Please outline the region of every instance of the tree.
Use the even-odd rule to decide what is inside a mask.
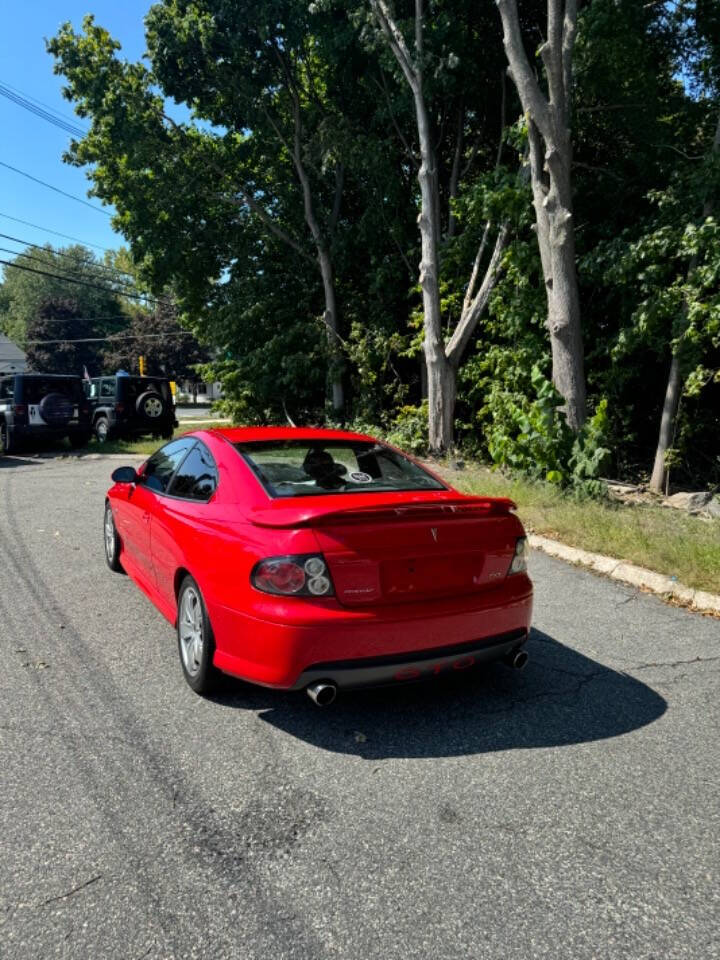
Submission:
[[[5,270],[0,301],[0,330],[16,341],[25,341],[29,328],[39,317],[43,306],[49,303],[63,303],[65,312],[68,304],[75,304],[76,316],[90,318],[98,335],[120,329],[126,322],[123,304],[119,291],[129,291],[128,278],[105,270],[88,249],[79,245],[56,249],[48,245],[42,248],[30,247],[12,259]]]
[[[97,322],[83,316],[83,312],[77,300],[55,298],[47,301],[40,306],[36,316],[31,319],[27,327],[27,337],[25,349],[29,368],[33,371],[78,376],[82,376],[85,368],[93,375],[99,374],[102,370],[102,338],[99,334]]]
[[[311,29],[307,4],[300,2],[238,2],[167,0],[152,7],[146,20],[150,67],[124,63],[115,55],[119,45],[89,17],[84,22],[84,34],[76,34],[68,23],[48,46],[57,59],[56,69],[65,75],[80,115],[93,118],[89,135],[71,146],[69,157],[74,164],[92,164],[95,194],[114,203],[136,259],[158,283],[185,277],[179,292],[196,307],[227,270],[234,270],[233,237],[243,231],[267,231],[287,248],[284,256],[297,261],[300,271],[312,265],[321,281],[324,301],[322,319],[327,338],[333,410],[340,415],[345,404],[333,248],[343,201],[348,132],[329,92],[341,73],[333,23],[324,25],[321,43]],[[164,96],[189,105],[195,122],[177,122],[166,113]],[[351,78],[340,95],[352,99]],[[198,263],[198,241],[204,247]]]
[[[134,372],[139,371],[139,358],[144,356],[147,375],[167,377],[172,380],[199,379],[197,367],[208,362],[210,358],[209,352],[199,344],[191,332],[180,325],[175,307],[171,304],[158,303],[152,315],[137,309],[133,311],[128,329],[108,343],[104,352],[103,360],[105,371],[112,371],[121,368]]]
[[[570,123],[572,84],[572,60],[577,24],[577,0],[547,0],[547,35],[539,50],[547,78],[548,95],[543,92],[531,66],[524,46],[516,0],[496,0],[504,31],[503,42],[511,74],[527,120],[530,155],[530,168],[537,237],[542,264],[548,307],[547,323],[552,351],[553,381],[565,402],[566,420],[573,430],[578,431],[586,418],[586,392],[576,264],[571,174],[572,150]]]
[[[416,0],[414,22],[414,54],[410,49],[401,30],[385,0],[369,0],[373,13],[412,93],[420,152],[420,163],[417,176],[421,194],[419,223],[421,242],[421,257],[419,281],[423,296],[424,350],[428,382],[429,446],[434,453],[442,453],[452,446],[454,435],[454,418],[457,390],[457,372],[462,356],[484,310],[500,273],[502,252],[508,237],[508,223],[502,223],[498,229],[492,254],[481,281],[480,276],[491,226],[489,220],[476,255],[457,324],[447,344],[444,339],[440,292],[440,258],[439,247],[442,230],[440,219],[440,196],[435,138],[427,102],[424,80],[424,13],[422,0]],[[463,129],[461,120],[449,191],[450,209],[448,231],[451,236],[455,233],[455,219],[452,213],[452,203],[457,193]]]
[[[693,70],[695,84],[704,92],[711,95],[720,93],[720,14],[715,6],[705,0],[697,0],[693,3],[683,4],[678,14],[691,33],[687,39],[690,55],[687,59]],[[679,338],[674,339],[670,367],[665,392],[657,444],[649,487],[657,493],[663,492],[668,482],[668,466],[666,459],[675,435],[678,411],[683,388],[682,353],[683,341],[690,326],[691,300],[686,292],[681,308],[682,328]],[[718,166],[717,160],[720,156],[720,113],[708,154],[706,177],[703,177],[701,222],[706,222],[715,211],[714,196],[717,192]],[[690,261],[687,274],[688,286],[692,290],[694,276],[698,270],[700,259],[698,252],[694,252]]]

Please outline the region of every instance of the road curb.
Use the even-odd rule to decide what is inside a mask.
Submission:
[[[587,567],[600,574],[657,595],[664,599],[686,606],[692,610],[720,617],[720,596],[691,588],[670,577],[639,566],[627,563],[619,559],[575,548],[555,540],[531,533],[529,539],[531,547],[575,565]]]

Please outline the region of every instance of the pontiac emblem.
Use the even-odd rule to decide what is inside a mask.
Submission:
[[[431,526],[430,531],[435,542],[437,542],[438,536],[438,532],[437,528]]]

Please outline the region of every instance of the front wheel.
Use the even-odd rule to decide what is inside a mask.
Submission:
[[[121,543],[114,523],[114,519],[110,503],[106,502],[105,506],[104,525],[104,541],[106,562],[109,568],[115,572],[121,572],[123,569],[119,561],[119,556],[121,548]]]
[[[178,647],[183,674],[189,686],[198,694],[208,694],[216,687],[219,673],[213,665],[212,660],[215,646],[212,630],[200,589],[192,577],[188,575],[183,579],[178,596],[177,619],[177,629]]]
[[[94,424],[94,433],[97,441],[102,444],[108,440],[109,432],[109,425],[106,417],[99,417]]]

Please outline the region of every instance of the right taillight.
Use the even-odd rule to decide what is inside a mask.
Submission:
[[[274,557],[263,559],[256,564],[251,574],[251,583],[257,589],[267,593],[286,596],[307,596],[322,597],[334,595],[333,585],[324,558],[321,554],[305,554]]]
[[[508,575],[516,574],[527,571],[527,561],[529,553],[529,545],[526,537],[519,537],[516,542],[514,555],[508,570]]]

